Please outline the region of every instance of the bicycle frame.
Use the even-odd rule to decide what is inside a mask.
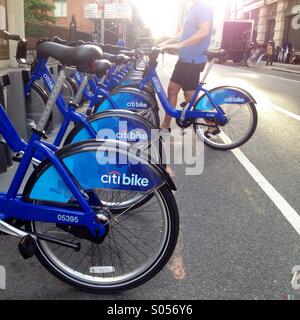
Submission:
[[[225,114],[220,106],[216,104],[212,96],[209,91],[204,88],[202,83],[199,83],[192,99],[184,110],[178,110],[173,106],[171,105],[169,100],[159,78],[156,70],[157,64],[155,65],[149,65],[148,70],[145,75],[139,86],[140,91],[141,89],[142,91],[147,82],[152,82],[156,93],[166,113],[172,117],[183,122],[202,118],[203,119],[215,119],[221,124],[226,124],[227,120]],[[193,106],[196,104],[198,97],[202,91],[209,99],[213,106],[217,112],[210,112],[192,111]]]
[[[227,118],[225,114],[218,104],[214,100],[210,92],[203,87],[203,83],[199,83],[192,99],[184,110],[178,110],[173,106],[171,105],[165,92],[162,85],[158,75],[156,71],[157,64],[153,65],[149,65],[148,69],[145,73],[143,78],[139,84],[138,89],[142,91],[147,83],[151,82],[153,85],[160,101],[165,111],[172,117],[179,120],[183,123],[187,121],[198,119],[212,119],[217,120],[220,125],[225,125],[227,122]],[[94,81],[90,80],[89,83],[94,92],[93,96],[89,95],[87,90],[85,91],[85,95],[91,102],[89,108],[93,107],[95,103],[99,103],[100,101],[99,97],[105,97],[109,102],[113,110],[117,108],[117,107],[109,94],[109,90],[105,90],[95,83]],[[192,111],[193,106],[195,105],[199,96],[202,91],[208,98],[214,108],[217,112],[210,112]],[[77,72],[76,80],[79,85],[82,84],[83,79],[81,75]],[[110,77],[112,84],[115,80]]]
[[[119,84],[119,82],[115,82],[115,84],[111,85],[104,84],[100,86],[99,84],[97,85],[96,81],[89,79],[88,82],[89,85],[93,91],[93,94],[90,94],[90,93],[86,87],[86,85],[83,91],[83,93],[84,97],[89,101],[90,101],[86,114],[89,114],[89,110],[92,110],[95,104],[99,103],[102,98],[106,98],[109,102],[111,106],[112,109],[118,109],[118,107],[111,97],[109,93],[109,92],[115,85]],[[77,70],[74,75],[76,81],[80,88],[84,81],[84,78]]]
[[[82,123],[90,135],[93,140],[97,137],[97,133],[92,127],[87,120],[85,116],[81,114],[76,112],[74,107],[70,105],[68,107],[63,97],[60,93],[55,103],[57,106],[64,119],[59,131],[53,144],[58,147],[61,143],[64,137],[71,122],[76,123],[74,124]],[[43,79],[45,85],[49,92],[53,90],[55,86],[55,82],[47,66],[47,60],[41,59],[37,59],[34,69],[30,76],[32,76],[30,80],[24,87],[25,96],[28,96],[30,94],[30,90],[35,81]]]
[[[0,104],[0,133],[13,151],[18,151],[25,150],[23,157],[14,177],[7,193],[0,193],[0,220],[12,218],[29,221],[37,221],[73,225],[82,225],[88,227],[91,232],[95,235],[95,228],[94,219],[95,213],[85,199],[83,194],[78,185],[70,175],[63,163],[47,145],[41,141],[41,133],[34,132],[28,144],[23,141],[17,133]],[[27,203],[22,200],[22,195],[18,193],[27,172],[36,153],[41,154],[44,159],[48,159],[54,167],[78,203],[82,210],[69,209],[65,207],[60,207],[44,206],[36,204]],[[59,218],[63,216],[70,217],[69,221],[63,221]],[[101,225],[99,230],[104,231]]]

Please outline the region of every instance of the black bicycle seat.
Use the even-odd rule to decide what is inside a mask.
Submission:
[[[122,54],[115,55],[107,53],[104,53],[102,57],[104,58],[102,59],[106,59],[115,64],[120,65],[129,63],[131,60],[131,58]]]
[[[100,78],[104,76],[111,67],[111,62],[105,59],[103,59],[95,61],[95,68],[94,73]]]
[[[120,49],[119,53],[127,56],[132,58],[136,56],[136,52],[135,51],[121,50]]]
[[[37,54],[38,58],[42,58],[47,59],[51,57],[57,60],[65,66],[76,66],[76,67],[84,65],[93,63],[93,62],[102,58],[103,52],[98,46],[89,45],[85,45],[77,47],[71,47],[51,42],[43,42],[38,45],[37,50]]]

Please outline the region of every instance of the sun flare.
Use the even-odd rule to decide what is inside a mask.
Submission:
[[[139,12],[146,26],[150,28],[152,32],[154,38],[158,38],[164,36],[170,36],[175,33],[178,27],[179,21],[179,14],[182,2],[188,6],[191,5],[192,0],[132,0]],[[219,11],[225,9],[227,1],[232,1],[230,0],[203,0],[209,2],[213,5],[215,13],[215,17],[219,17],[222,12]],[[222,2],[220,6],[220,1]]]
[[[163,36],[170,36],[176,31],[178,24],[179,0],[133,0],[134,3],[139,11],[146,26],[150,28],[154,37],[157,38]]]

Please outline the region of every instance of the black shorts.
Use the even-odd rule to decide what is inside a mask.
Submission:
[[[200,78],[200,74],[204,69],[206,64],[205,63],[201,64],[197,64],[184,62],[179,60],[176,65],[173,74],[171,78],[171,81],[176,83],[181,86],[184,91],[195,91],[199,83]]]

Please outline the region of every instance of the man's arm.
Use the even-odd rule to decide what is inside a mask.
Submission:
[[[159,44],[158,43],[158,47],[164,47],[170,44],[172,44],[176,43],[179,39],[182,33],[182,29],[183,28],[179,29],[177,33],[167,40]]]
[[[212,27],[212,23],[210,21],[206,21],[199,24],[199,29],[193,36],[186,40],[185,41],[174,44],[165,44],[163,47],[162,45],[162,49],[179,49],[193,45],[197,43],[199,43],[208,36]]]

